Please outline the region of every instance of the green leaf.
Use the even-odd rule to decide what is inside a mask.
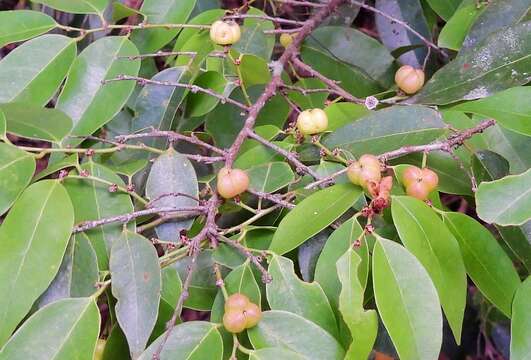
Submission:
[[[95,180],[83,179],[73,179],[66,177],[64,181],[67,190],[74,206],[75,218],[76,223],[87,221],[100,219],[129,213],[133,211],[133,205],[129,195],[122,192],[116,192],[112,193],[108,191],[108,185]],[[98,263],[100,270],[104,270],[108,269],[108,254],[114,241],[120,238],[122,231],[123,225],[119,223],[114,223],[91,229],[85,232],[95,250],[98,257]],[[91,162],[87,162],[81,166],[81,170],[86,170],[90,175],[121,186],[125,186],[120,177],[104,166]],[[135,222],[131,221],[129,224],[131,230],[134,230]]]
[[[109,1],[107,0],[30,0],[35,3],[39,3],[60,11],[73,13],[84,14],[102,14],[107,6]]]
[[[426,144],[442,135],[445,131],[445,126],[440,114],[436,111],[427,107],[419,106],[396,106],[374,112],[336,130],[325,138],[324,145],[331,149],[340,148],[350,151],[356,155],[368,153],[377,154],[395,149],[402,146]]]
[[[220,325],[199,321],[191,321],[180,324],[173,328],[170,335],[164,345],[160,354],[160,360],[201,360],[206,359],[221,360],[223,353],[223,345],[221,336],[217,328]],[[163,334],[146,349],[138,360],[151,360],[158,349],[166,334]]]
[[[315,280],[320,284],[334,309],[337,309],[339,302],[339,297],[341,289],[341,284],[337,272],[329,270],[336,264],[338,260],[351,246],[362,233],[363,230],[355,218],[351,218],[345,222],[337,229],[332,234],[328,239],[318,259],[315,272]],[[369,256],[366,241],[362,241],[361,246],[355,249],[356,253],[361,257],[363,262],[359,267],[359,280],[364,288],[366,287],[369,270]]]
[[[40,107],[35,105],[23,103],[8,103],[0,106],[0,108],[6,116],[7,124],[7,132],[15,134],[26,138],[53,142],[58,143],[69,133],[72,127],[72,122],[70,118],[60,110]]]
[[[392,217],[400,238],[406,247],[420,262],[428,272],[436,288],[445,314],[447,318],[457,343],[460,343],[462,325],[466,300],[466,277],[465,268],[457,241],[439,217],[423,202],[414,198],[405,196],[393,196],[392,201]]]
[[[376,302],[379,313],[401,359],[413,359],[433,360],[438,359],[442,341],[442,317],[439,300],[434,286],[426,270],[416,258],[399,244],[383,238],[378,238],[373,251],[373,283]]]
[[[501,227],[503,226],[496,226],[496,228],[508,247],[514,255],[524,266],[528,272],[531,272],[531,245],[530,241],[531,237],[531,222],[529,221],[518,227],[514,226]]]
[[[72,135],[81,136],[90,135],[113,118],[121,109],[131,94],[136,84],[132,81],[119,81],[103,84],[102,81],[115,77],[121,74],[126,75],[137,76],[140,65],[140,60],[130,60],[124,56],[138,55],[137,48],[125,37],[110,36],[101,38],[86,47],[76,59],[73,64],[63,89],[58,99],[56,108],[66,113],[73,121]]]
[[[54,95],[60,86],[76,56],[76,43],[74,39],[59,35],[44,35],[24,43],[11,52],[0,61],[0,83],[11,85],[0,87],[0,103],[15,102],[26,102],[40,106],[44,106]]]
[[[14,11],[4,11],[0,12],[0,39],[0,48],[8,44],[29,39],[47,32],[56,27],[56,23],[54,19],[42,12],[26,10],[16,10]]]
[[[278,229],[275,233],[269,250],[281,255],[297,247],[309,238],[328,226],[341,215],[349,209],[362,194],[361,189],[351,184],[339,184],[317,192],[305,199],[286,215],[279,224]]]
[[[531,65],[531,22],[525,22],[494,33],[469,49],[460,52],[456,59],[438,70],[422,89],[419,94],[409,99],[405,103],[418,103],[442,105],[462,100],[472,100],[485,97],[514,86],[525,84],[530,80],[528,72]]]
[[[52,163],[48,162],[48,166],[44,169],[34,175],[33,180],[34,182],[46,177],[60,170],[78,165],[78,154],[76,153],[59,160]]]
[[[306,110],[316,108],[323,108],[325,102],[329,95],[328,93],[324,92],[307,93],[305,94],[298,91],[292,90],[288,92],[288,96],[297,106],[303,110]],[[302,78],[293,85],[305,89],[326,89],[327,87],[321,80],[313,78],[306,79]]]
[[[481,182],[476,193],[477,212],[479,217],[486,222],[501,225],[521,225],[531,218],[531,188],[529,185],[531,182],[531,169],[519,175],[515,175],[507,176],[501,179],[490,182]]]
[[[6,127],[7,129],[6,119],[4,114],[2,110],[0,108],[0,140],[3,140],[5,143],[6,137]]]
[[[182,281],[176,269],[171,267],[166,267],[161,270],[161,279],[162,283],[161,294],[161,300],[162,300],[174,307],[177,303],[182,291]]]
[[[304,282],[297,277],[294,271],[294,266],[292,261],[281,256],[273,255],[268,270],[273,280],[266,285],[267,296],[268,302],[272,310],[282,310],[291,312],[311,321],[325,330],[331,335],[338,338],[338,330],[334,314],[325,294],[317,282],[310,283]]]
[[[312,322],[298,315],[285,311],[272,310],[264,312],[261,321],[254,327],[248,330],[249,338],[254,348],[258,350],[263,348],[276,347],[280,347],[285,348],[300,354],[305,358],[310,359],[343,359],[344,355],[344,351],[336,340],[326,331]]]
[[[0,299],[0,344],[3,344],[30,309],[33,303],[50,284],[58,270],[70,236],[74,221],[72,204],[65,189],[58,181],[50,180],[45,180],[28,187],[16,202],[0,227],[0,243],[2,247],[0,254],[0,291],[3,295]]]
[[[343,102],[340,103],[334,103],[326,107],[324,110],[327,115],[329,121],[327,130],[333,131],[356,120],[365,116],[371,112],[363,105],[358,104]]]
[[[202,12],[193,18],[189,21],[187,23],[191,25],[210,25],[217,20],[224,16],[224,10],[217,8]],[[205,32],[205,30],[201,30],[196,28],[185,28],[180,31],[172,51],[181,51],[186,42],[199,32]],[[196,4],[196,8],[201,1],[201,0]],[[218,4],[216,7],[220,6]]]
[[[293,182],[295,177],[293,172],[288,164],[284,162],[271,162],[266,164],[255,166],[247,170],[247,173],[250,179],[250,183],[249,187],[251,190],[263,192],[272,193],[284,187]]]
[[[274,29],[273,23],[269,20],[254,18],[246,18],[241,29],[241,38],[237,43],[232,46],[232,48],[242,54],[253,54],[268,61],[270,60],[273,50],[275,42],[275,37],[270,35],[264,34],[264,31]],[[248,14],[253,15],[265,16],[266,14],[254,7],[250,7]]]
[[[439,16],[445,20],[449,20],[456,11],[459,7],[461,0],[427,0],[430,6]]]
[[[525,150],[529,145],[529,137],[506,129],[498,125],[495,125],[485,130],[485,131],[481,136],[487,144],[488,149],[498,153],[509,161],[511,174],[519,174],[531,167],[531,152]]]
[[[159,156],[152,165],[146,184],[146,196],[152,201],[151,205],[155,207],[173,207],[177,208],[198,206],[198,202],[193,198],[198,198],[199,194],[197,177],[192,163],[184,156],[170,148],[167,152]],[[156,227],[156,231],[159,238],[163,240],[177,242],[179,239],[179,232],[184,229],[189,229],[193,222],[194,218],[170,221]],[[185,212],[179,212],[178,215],[185,215]]]
[[[115,240],[112,247],[109,265],[112,282],[112,293],[117,301],[115,308],[117,320],[127,339],[132,358],[137,358],[145,348],[157,318],[161,287],[161,273],[157,253],[154,247],[147,239],[142,236],[126,230],[122,234],[120,238]]]
[[[459,243],[464,262],[467,272],[482,293],[497,307],[506,315],[510,318],[511,312],[511,305],[514,293],[520,284],[519,276],[514,267],[511,260],[504,251],[490,232],[473,218],[461,213],[448,212],[444,214],[443,219]]]
[[[528,277],[520,286],[515,295],[512,306],[512,311],[513,315],[511,325],[511,343],[510,348],[511,360],[525,360],[531,352],[531,328],[529,325],[531,321],[531,303],[529,300],[531,297],[531,277]]]
[[[453,107],[452,109],[481,115],[487,117],[494,118],[501,125],[511,130],[515,131],[524,135],[531,136],[531,105],[528,100],[531,96],[531,88],[527,87],[514,87],[486,98],[474,101],[461,103]]]
[[[100,328],[100,318],[99,311],[94,298],[80,298],[76,299],[66,299],[55,302],[43,308],[31,316],[17,331],[5,345],[0,352],[0,359],[7,360],[48,359],[59,360],[82,359],[87,360],[92,359],[95,350]]]
[[[36,167],[35,159],[32,155],[13,146],[5,143],[0,143],[0,215],[7,211],[11,206],[15,200],[23,190],[30,182]]]
[[[451,49],[456,51],[460,49],[465,38],[468,32],[480,14],[481,14],[482,8],[478,6],[476,0],[463,0],[456,11],[443,27],[438,38],[438,46]]]
[[[194,117],[202,116],[208,113],[219,103],[219,99],[208,94],[200,92],[192,93],[188,93],[186,107],[187,116]],[[209,89],[217,93],[222,94],[227,84],[227,82],[223,76],[219,72],[213,71],[208,71],[199,75],[194,81],[194,85],[207,89]]]
[[[196,0],[145,0],[140,8],[140,12],[146,15],[146,23],[153,24],[181,24],[186,23],[195,5]],[[141,53],[150,53],[160,49],[174,38],[180,29],[150,28],[152,29],[139,29],[132,32],[131,40],[138,48]]]
[[[375,310],[369,310],[365,311],[363,307],[364,299],[365,284],[360,281],[359,277],[360,267],[364,260],[350,247],[339,259],[336,264],[337,274],[342,285],[339,297],[339,309],[343,318],[351,333],[353,340],[347,352],[346,358],[351,359],[363,359],[367,358],[371,351],[378,331],[378,317]]]
[[[500,155],[489,150],[482,150],[475,153],[472,159],[472,169],[478,183],[485,181],[497,180],[509,174],[509,162]]]
[[[273,347],[269,348],[265,348],[258,350],[252,350],[249,356],[249,360],[276,360],[283,359],[298,360],[302,360],[306,359],[302,355],[287,349],[279,347]]]

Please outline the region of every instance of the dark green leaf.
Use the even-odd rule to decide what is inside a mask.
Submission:
[[[299,360],[303,360],[306,358],[300,354],[284,348],[280,347],[272,347],[268,348],[264,348],[259,350],[253,350],[249,355],[249,360],[277,360],[282,359]]]
[[[193,117],[202,116],[210,112],[218,103],[219,99],[208,94],[200,92],[195,93],[189,93],[187,97],[186,111],[188,116]],[[220,73],[213,71],[207,71],[198,76],[194,81],[194,85],[214,91],[215,93],[222,94],[227,84],[226,80]]]
[[[58,10],[66,12],[84,14],[103,14],[103,12],[107,6],[109,1],[107,0],[31,0],[32,2],[39,3]]]
[[[28,10],[16,10],[14,11],[4,11],[0,12],[0,48],[10,43],[26,40],[42,34],[48,32],[56,26],[56,23],[53,18],[41,12]]]
[[[0,143],[0,215],[8,210],[19,195],[30,182],[36,167],[36,163],[34,157],[28,153],[18,149],[14,146],[4,143]]]
[[[427,0],[430,6],[439,16],[445,20],[449,20],[458,8],[462,0]]]
[[[176,269],[171,267],[164,267],[161,272],[162,285],[161,294],[161,300],[163,300],[167,303],[174,307],[177,303],[182,291],[182,281]]]
[[[253,54],[268,61],[271,57],[275,42],[275,37],[270,35],[264,34],[264,31],[274,29],[273,23],[269,20],[253,18],[246,18],[241,29],[241,37],[240,41],[233,45],[232,48],[242,54]],[[251,15],[267,15],[256,8],[251,7],[247,13]]]
[[[520,286],[515,295],[512,306],[512,311],[513,315],[511,325],[511,360],[525,360],[531,352],[531,328],[529,325],[531,321],[531,303],[529,300],[531,297],[531,279],[529,276]]]
[[[289,165],[284,162],[271,162],[271,163],[255,166],[247,170],[247,173],[250,179],[250,183],[249,187],[251,190],[263,192],[272,193],[286,186],[294,181],[294,174]]]

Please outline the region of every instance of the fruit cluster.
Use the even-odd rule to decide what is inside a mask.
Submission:
[[[225,312],[223,318],[223,324],[226,330],[231,333],[239,333],[246,329],[256,326],[262,317],[261,309],[255,304],[250,301],[248,297],[240,293],[236,293],[228,297],[225,303]]]
[[[437,174],[433,171],[427,168],[423,168],[421,169],[415,166],[410,166],[402,173],[402,182],[405,187],[407,194],[420,200],[426,200],[431,192],[436,189],[438,182],[438,178]]]
[[[230,45],[234,44],[240,40],[241,36],[241,32],[240,27],[236,22],[232,21],[223,21],[219,20],[214,22],[211,26],[210,31],[210,37],[213,42],[219,45]]]
[[[248,189],[250,181],[248,176],[246,172],[240,169],[232,169],[225,167],[218,172],[217,181],[217,191],[223,198],[228,199],[232,198],[244,192]]]

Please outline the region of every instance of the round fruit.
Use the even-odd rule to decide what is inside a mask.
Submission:
[[[413,94],[420,90],[424,84],[425,78],[424,72],[420,69],[416,69],[409,65],[404,65],[398,69],[395,75],[395,82],[399,88],[407,94]]]
[[[210,37],[213,42],[220,45],[230,45],[235,43],[239,41],[241,36],[241,32],[240,27],[236,22],[232,21],[224,21],[218,20],[211,25],[210,32]]]
[[[422,181],[431,193],[437,186],[438,184],[438,175],[433,171],[427,168],[423,168],[422,171]]]
[[[414,183],[420,182],[425,185],[430,192],[436,188],[438,184],[438,178],[437,174],[433,171],[427,168],[421,169],[415,166],[410,166],[402,173],[402,182],[406,188],[410,186]]]
[[[422,177],[422,170],[419,168],[415,166],[408,166],[404,171],[402,175],[402,182],[405,187],[407,187],[414,183],[419,181]]]
[[[300,132],[304,135],[311,135],[316,134],[322,132],[326,130],[328,126],[328,118],[325,112],[322,109],[317,108],[310,110],[306,110],[302,112],[298,115],[297,122],[297,126]]]
[[[425,200],[428,198],[430,191],[426,185],[422,182],[415,182],[407,187],[406,186],[406,191],[407,195],[411,196],[420,200]]]
[[[280,42],[283,47],[286,48],[291,44],[293,40],[293,36],[287,33],[282,33],[280,36]]]
[[[390,176],[385,176],[387,177],[383,177],[381,181],[380,180],[379,191],[381,192],[385,191],[389,192],[392,188],[393,182],[393,178]]]
[[[96,346],[94,355],[93,360],[101,360],[103,357],[105,347],[106,343],[106,340],[102,339],[98,339]]]
[[[225,311],[229,311],[234,310],[244,311],[248,306],[250,302],[248,297],[240,293],[236,293],[230,296],[229,296],[225,302]]]
[[[257,325],[260,320],[261,320],[262,314],[262,313],[260,309],[257,305],[253,303],[249,303],[249,304],[244,311],[244,315],[246,320],[246,328],[251,328]]]
[[[222,197],[227,199],[232,198],[244,192],[248,189],[249,183],[249,178],[246,172],[240,169],[231,169],[224,167],[218,172],[217,181],[217,191]]]
[[[243,311],[237,310],[226,311],[223,317],[223,324],[226,330],[231,333],[239,333],[243,331],[246,327],[246,323],[247,321],[244,315]]]
[[[353,184],[359,185],[365,188],[369,187],[368,186],[369,182],[379,183],[381,176],[380,162],[376,156],[367,154],[361,156],[359,160],[355,162],[350,165],[347,171],[347,176]]]

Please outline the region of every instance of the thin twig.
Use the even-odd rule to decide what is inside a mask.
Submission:
[[[223,18],[226,19],[247,19],[245,18],[257,19],[268,20],[276,23],[283,24],[298,25],[302,25],[305,23],[302,21],[300,21],[288,19],[277,17],[273,17],[265,15],[240,14],[238,15],[228,15]]]

